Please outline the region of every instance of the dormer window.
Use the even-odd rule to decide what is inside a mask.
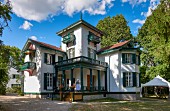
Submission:
[[[92,42],[96,44],[100,43],[101,42],[101,38],[97,36],[91,32],[89,32],[88,38],[88,42]]]
[[[74,33],[72,32],[70,33],[69,33],[63,37],[63,41],[61,41],[65,44],[67,44],[73,42],[74,44],[75,38],[76,40]]]

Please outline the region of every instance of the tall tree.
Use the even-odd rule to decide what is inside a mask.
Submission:
[[[158,6],[152,13],[152,15],[147,18],[143,26],[139,29],[139,33],[137,37],[138,41],[140,45],[143,49],[141,56],[142,61],[143,65],[147,66],[149,68],[146,70],[146,74],[152,78],[156,76],[156,75],[160,75],[169,81],[170,81],[170,0],[161,0],[159,5]]]
[[[10,4],[9,0],[6,1],[8,2],[2,3],[4,2],[0,2],[0,36],[2,36],[4,28],[7,27],[8,27],[8,21],[11,21],[12,17],[9,15],[12,14],[12,8]]]
[[[17,65],[18,64],[17,59],[19,58],[18,53],[19,55],[19,50],[15,47],[6,46],[2,43],[4,42],[0,40],[0,94],[4,94],[5,92],[6,85],[8,81],[8,69],[13,65]],[[4,28],[7,27],[8,27],[8,22],[11,21],[11,15],[9,14],[12,14],[12,8],[9,1],[7,0],[7,2],[3,1],[4,2],[0,1],[0,36],[2,36]],[[15,63],[13,64],[10,63]]]
[[[110,16],[105,18],[104,19],[99,21],[96,27],[105,33],[105,34],[102,38],[101,44],[103,48],[104,47],[105,47],[113,44],[118,42],[122,40],[128,40],[133,38],[131,33],[130,31],[130,27],[126,24],[128,23],[124,17],[123,15],[115,15],[117,16],[113,16],[112,19]]]

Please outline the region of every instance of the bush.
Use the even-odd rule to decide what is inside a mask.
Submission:
[[[9,88],[9,86],[6,90],[6,92],[11,93],[17,93],[19,95],[23,95],[22,90],[21,92],[21,87],[15,87]]]
[[[0,95],[5,95],[6,93],[6,87],[1,85],[0,86]]]

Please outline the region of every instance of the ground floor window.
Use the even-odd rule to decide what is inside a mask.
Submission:
[[[53,73],[44,73],[44,89],[47,90],[52,90],[53,84]]]
[[[123,72],[123,86],[126,87],[134,87],[139,86],[139,74],[135,72]]]
[[[20,87],[20,84],[11,84],[12,89],[14,87]]]

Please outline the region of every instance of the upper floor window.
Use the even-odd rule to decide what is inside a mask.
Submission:
[[[13,74],[12,77],[12,79],[16,79],[20,77],[19,76],[18,74]]]
[[[136,72],[123,72],[123,85],[124,87],[136,87],[138,83],[139,84],[139,81],[138,80],[139,78],[138,78],[138,74]],[[138,86],[140,86],[138,85]],[[138,79],[137,79],[138,78]]]
[[[58,61],[62,61],[63,59],[63,57],[62,56],[58,56]]]
[[[93,48],[88,48],[88,56],[89,58],[96,59],[96,50],[92,49]]]
[[[132,53],[122,53],[122,63],[127,63],[140,65],[140,58],[138,57],[141,57],[137,55]]]
[[[55,62],[55,54],[52,54],[44,53],[44,63],[48,64],[51,65],[49,64],[54,64]]]
[[[75,48],[71,48],[67,50],[68,58],[74,58],[75,56]]]

